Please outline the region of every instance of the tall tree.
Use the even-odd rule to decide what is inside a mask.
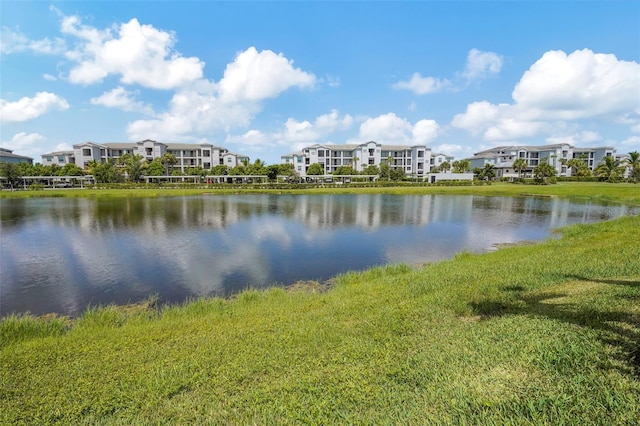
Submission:
[[[22,176],[21,170],[19,165],[15,163],[5,162],[0,162],[0,175],[5,179],[11,190],[13,190],[19,183]]]
[[[140,155],[126,154],[119,158],[119,164],[121,165],[122,169],[126,171],[128,180],[132,182],[140,182],[145,172],[146,172],[147,164],[146,160]]]
[[[483,179],[488,180],[492,180],[496,177],[495,167],[494,165],[490,163],[486,163],[482,169],[482,173]]]
[[[440,167],[440,171],[441,169],[443,172],[447,172],[451,169],[451,165],[448,161],[444,161],[446,162],[441,163],[439,167]]]
[[[516,171],[518,172],[518,175],[521,180],[522,177],[522,172],[528,167],[526,159],[522,158],[518,158],[513,162],[513,166]]]
[[[555,176],[557,170],[545,160],[540,162],[534,169],[533,173],[535,178],[537,182],[542,183],[547,183],[549,178]]]
[[[469,160],[465,159],[461,160],[455,161],[452,164],[452,171],[455,173],[465,173],[470,170],[471,164]]]
[[[308,167],[307,171],[307,175],[323,175],[324,171],[319,163],[313,163]]]
[[[594,174],[602,180],[609,182],[617,182],[621,180],[624,175],[625,168],[620,165],[620,161],[611,156],[605,156],[604,158],[595,169]]]
[[[628,158],[625,160],[625,164],[629,169],[629,178],[632,182],[636,182],[636,183],[640,182],[640,153],[637,151],[633,151],[628,154]]]
[[[174,154],[167,152],[165,152],[160,158],[160,162],[162,163],[165,168],[165,176],[167,176],[171,174],[174,166],[178,163],[178,159],[177,158]]]

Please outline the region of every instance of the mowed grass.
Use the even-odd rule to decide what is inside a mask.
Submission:
[[[104,189],[59,189],[36,191],[0,191],[0,198],[63,197],[138,197],[181,196],[211,194],[251,194],[255,193],[278,194],[386,194],[409,195],[434,194],[502,196],[553,196],[600,201],[622,202],[640,206],[640,185],[628,183],[615,184],[600,182],[593,183],[579,182],[563,182],[552,185],[526,185],[496,182],[490,185],[458,186],[422,186],[418,185],[394,186],[344,186],[332,185],[324,187],[306,188],[293,188],[287,185],[282,185],[277,188],[271,188],[254,186],[245,188],[236,186],[228,188],[142,188]]]
[[[614,221],[564,228],[562,236],[533,245],[509,247],[485,254],[459,253],[455,258],[416,269],[400,264],[339,276],[330,291],[318,292],[313,289],[246,291],[232,299],[195,300],[182,306],[158,307],[152,302],[138,306],[92,308],[77,319],[9,317],[0,322],[0,424],[467,424],[490,425],[518,424],[635,425],[640,421],[640,217],[626,217]]]

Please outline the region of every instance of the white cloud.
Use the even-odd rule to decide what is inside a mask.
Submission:
[[[54,76],[50,74],[45,73],[42,77],[46,80],[49,81],[57,81],[57,77]]]
[[[397,82],[392,87],[395,89],[406,89],[411,91],[418,95],[433,93],[437,92],[451,85],[451,81],[444,79],[440,79],[432,77],[422,77],[420,73],[416,72],[412,76],[410,80]]]
[[[321,139],[325,139],[333,133],[347,130],[352,127],[354,121],[352,117],[348,114],[341,116],[337,110],[333,110],[329,113],[317,116],[313,123],[309,121],[300,121],[290,118],[285,122],[283,130],[273,135],[273,139],[279,144],[297,147],[308,144],[323,142]]]
[[[73,146],[71,144],[67,143],[61,143],[55,146],[54,152],[61,151],[71,151],[73,150]]]
[[[254,149],[260,149],[271,145],[270,139],[267,135],[262,132],[258,130],[250,130],[241,135],[237,136],[228,135],[225,141],[226,144],[233,143],[231,144],[236,144]]]
[[[503,63],[503,57],[493,52],[484,52],[474,48],[469,51],[465,69],[462,73],[462,76],[468,80],[478,79],[489,74],[496,74],[501,71]]]
[[[456,73],[454,79],[443,79],[432,77],[423,77],[419,72],[415,72],[409,80],[405,81],[399,81],[391,86],[395,89],[404,89],[412,91],[415,95],[421,95],[435,93],[445,89],[457,90],[463,84],[458,80],[462,79],[466,80],[467,85],[471,80],[476,80],[484,77],[490,74],[496,74],[500,72],[503,64],[503,60],[501,56],[493,52],[484,52],[474,48],[469,51],[464,72]]]
[[[102,105],[111,108],[116,108],[130,112],[140,112],[149,115],[153,115],[155,114],[151,106],[135,100],[135,97],[138,92],[129,91],[120,86],[110,91],[104,92],[100,97],[95,97],[90,100],[91,104],[98,105]]]
[[[77,16],[63,16],[60,30],[65,34],[78,39],[74,50],[66,53],[66,57],[75,64],[69,75],[69,80],[73,83],[88,85],[99,82],[109,75],[118,75],[123,84],[139,84],[145,87],[160,89],[172,89],[202,78],[204,63],[196,57],[184,57],[173,48],[177,41],[175,34],[157,29],[150,25],[141,25],[135,18],[126,23],[120,24],[104,30],[100,30],[83,24]]]
[[[41,154],[38,144],[46,140],[44,136],[38,133],[31,133],[19,132],[12,137],[10,141],[4,141],[1,143],[2,147],[12,150],[15,154],[32,156],[35,158]]]
[[[620,145],[624,147],[629,149],[631,151],[640,151],[640,136],[639,136],[634,135],[627,138],[620,142]]]
[[[68,102],[64,99],[50,92],[39,92],[32,98],[24,97],[14,102],[9,102],[0,98],[0,118],[2,122],[22,122],[31,120],[52,110],[65,110],[69,108]]]
[[[583,146],[591,144],[595,142],[601,142],[602,138],[597,132],[589,131],[584,131],[576,133],[570,135],[556,136],[551,136],[546,139],[547,143],[552,144],[558,144],[562,143],[566,144]]]
[[[129,124],[127,131],[132,139],[156,137],[166,140],[170,138],[191,138],[201,135],[209,136],[216,131],[229,131],[234,128],[248,125],[255,115],[262,110],[262,104],[266,99],[275,97],[291,87],[312,87],[315,82],[315,75],[293,68],[291,61],[282,55],[268,50],[258,52],[253,46],[244,51],[238,54],[233,62],[227,65],[223,78],[217,83],[201,79],[179,89],[171,99],[168,111],[158,115],[152,120],[138,120]]]
[[[46,38],[39,40],[31,40],[22,33],[14,31],[7,27],[3,27],[0,31],[0,52],[3,54],[8,54],[29,51],[41,54],[49,54],[53,55],[63,53],[66,48],[64,40],[60,38],[55,38],[52,40]]]
[[[597,54],[587,49],[568,54],[560,51],[548,51],[526,72],[513,90],[514,104],[492,104],[486,101],[476,102],[468,105],[464,113],[456,115],[451,122],[452,126],[465,129],[475,135],[482,133],[485,140],[494,141],[510,140],[535,136],[541,133],[551,134],[565,127],[565,122],[575,121],[589,118],[614,121],[625,115],[629,122],[637,123],[637,119],[640,115],[640,107],[637,94],[640,93],[640,63],[619,60],[612,54]]]
[[[428,144],[437,138],[440,132],[440,128],[436,121],[432,120],[422,119],[415,123],[412,131],[413,137],[413,143],[424,145]]]
[[[632,112],[640,115],[640,104],[637,97],[640,92],[640,63],[618,60],[615,55],[596,53],[584,48],[568,55],[562,51],[548,51],[535,63],[525,73],[514,89],[512,96],[516,104],[528,109],[536,109],[541,117],[571,120]]]
[[[227,65],[223,77],[217,85],[221,100],[225,102],[260,101],[278,96],[282,92],[292,87],[304,88],[313,87],[317,78],[314,75],[293,67],[293,62],[282,55],[269,50],[258,52],[255,47],[251,47],[238,54],[233,62]]]
[[[427,144],[435,140],[440,132],[440,128],[436,121],[423,119],[417,122],[413,126],[408,120],[399,117],[394,113],[388,113],[374,118],[368,118],[361,124],[359,132],[358,140],[352,140],[353,143],[361,143],[371,140],[386,144],[404,145],[421,144]]]

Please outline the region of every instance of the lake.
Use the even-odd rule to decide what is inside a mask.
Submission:
[[[448,258],[463,250],[476,252],[495,249],[495,245],[548,238],[553,228],[575,223],[587,223],[640,213],[640,208],[577,202],[553,198],[420,195],[206,195],[202,196],[142,198],[61,198],[0,199],[0,315],[29,312],[38,315],[54,312],[74,316],[90,305],[135,303],[155,294],[163,302],[174,303],[202,296],[229,296],[248,287],[259,288],[277,285],[289,285],[300,280],[326,280],[342,272],[391,263],[423,264]]]

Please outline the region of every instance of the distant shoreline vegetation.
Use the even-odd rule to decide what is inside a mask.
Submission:
[[[526,185],[498,182],[480,185],[423,185],[388,183],[379,182],[376,186],[372,184],[360,185],[295,185],[283,184],[276,187],[267,187],[258,185],[208,186],[195,187],[189,184],[183,187],[133,186],[108,186],[97,188],[73,189],[55,189],[39,191],[0,191],[0,198],[57,197],[144,197],[243,194],[380,194],[413,195],[447,194],[456,195],[507,196],[550,196],[589,200],[600,202],[618,202],[633,205],[640,205],[640,188],[638,184],[628,183],[586,182],[559,182],[553,185]]]

